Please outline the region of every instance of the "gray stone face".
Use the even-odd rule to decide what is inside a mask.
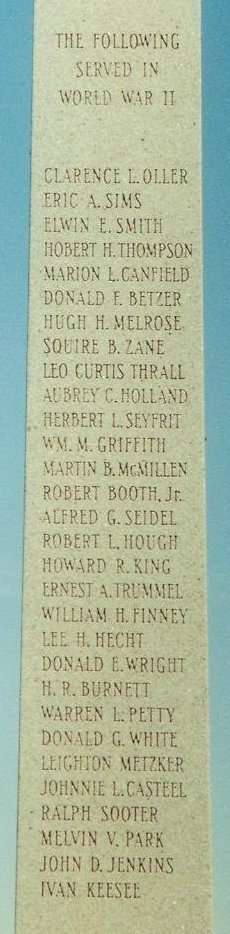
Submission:
[[[22,660],[16,934],[114,934],[124,926],[129,934],[211,934],[207,727],[206,610],[204,502],[200,137],[200,10],[198,0],[156,4],[100,0],[100,4],[36,0],[35,7],[30,278],[25,541]]]

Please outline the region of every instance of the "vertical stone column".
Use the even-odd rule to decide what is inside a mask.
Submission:
[[[32,178],[24,585],[22,658],[16,934],[112,934],[125,928],[128,934],[211,934],[210,905],[205,604],[204,459],[201,264],[200,6],[198,0],[155,3],[102,0],[89,3],[35,0]]]

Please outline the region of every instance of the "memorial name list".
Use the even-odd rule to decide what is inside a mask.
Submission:
[[[16,934],[114,934],[125,924],[128,934],[211,934],[207,757],[203,415],[200,164],[200,12],[198,0],[150,3],[87,3],[36,0],[35,5],[30,281],[29,305],[27,439],[22,660]]]

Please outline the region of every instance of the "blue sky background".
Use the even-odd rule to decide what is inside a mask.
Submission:
[[[33,0],[0,0],[0,79],[1,101],[0,125],[1,143],[1,212],[0,267],[1,282],[0,305],[1,324],[0,337],[0,411],[1,433],[0,470],[0,651],[1,655],[0,716],[0,934],[14,934],[14,912],[18,721],[23,511],[27,304],[30,153],[31,76]],[[230,434],[229,417],[230,403],[229,353],[230,335],[228,304],[230,262],[229,255],[229,224],[230,204],[229,191],[230,131],[229,108],[229,0],[203,0],[203,160],[205,365],[208,559],[212,805],[214,896],[214,934],[230,934],[230,845],[229,810],[230,774],[229,729],[230,717],[229,672],[230,538],[229,492]]]

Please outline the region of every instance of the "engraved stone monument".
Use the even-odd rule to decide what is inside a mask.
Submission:
[[[128,934],[211,934],[207,712],[202,319],[200,71],[200,8],[198,0],[138,2],[35,0],[30,273],[24,583],[23,608],[16,934],[115,934],[125,928]]]

